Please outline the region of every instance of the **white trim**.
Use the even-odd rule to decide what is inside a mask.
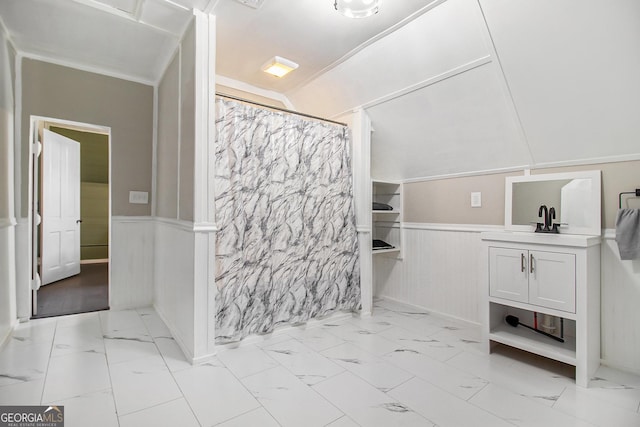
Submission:
[[[8,228],[15,227],[17,224],[15,217],[11,217],[7,218],[0,218],[0,229],[4,228]]]
[[[504,225],[465,224],[432,223],[416,223],[404,222],[400,225],[402,229],[422,230],[440,231],[461,232],[476,232],[478,233],[492,231],[504,231]]]
[[[366,48],[412,22],[424,14],[446,1],[447,0],[434,0],[417,11],[395,24],[372,37],[350,51],[335,61],[294,86],[289,92],[294,92],[305,86],[314,80],[345,62]]]
[[[400,181],[404,184],[411,183],[423,182],[447,179],[488,175],[508,173],[517,172],[521,172],[526,169],[532,167],[528,165],[520,165],[522,166],[517,166],[474,171],[444,174],[424,177],[408,178]]]
[[[579,166],[596,164],[611,163],[615,163],[629,161],[636,161],[640,160],[640,153],[635,153],[633,154],[627,154],[610,156],[584,159],[579,159],[562,161],[541,163],[535,165],[532,169],[541,169],[561,167]]]
[[[608,240],[615,240],[616,236],[616,230],[614,229],[603,229],[602,232],[602,238]]]
[[[524,165],[509,167],[445,174],[431,176],[411,178],[401,180],[402,183],[414,183],[456,178],[508,173],[515,172],[521,172],[524,176],[529,175],[525,171],[534,171],[552,168],[595,165],[600,164],[617,163],[631,161],[640,161],[640,153],[585,159],[542,163],[534,165]]]
[[[53,57],[45,55],[26,52],[19,52],[23,59],[24,58],[35,60],[61,66],[71,68],[76,70],[88,72],[119,79],[142,84],[150,86],[154,86],[155,84],[154,80],[150,78],[149,79],[113,71],[102,68],[90,66],[67,60],[63,60]]]
[[[489,27],[485,14],[480,1],[478,1],[478,7],[480,11],[484,25],[483,37],[485,38],[485,43],[495,61],[500,76],[497,80],[501,87],[507,107],[522,144],[524,144],[527,150],[529,161],[533,164],[535,161],[532,150],[527,137],[513,94],[502,65],[491,33]]]
[[[357,233],[372,233],[372,227],[365,225],[359,226],[361,225],[357,225],[356,228]]]
[[[143,223],[152,222],[158,218],[156,216],[156,218],[149,216],[111,216],[112,222],[125,223]]]
[[[154,303],[153,307],[155,311],[166,326],[169,330],[171,336],[178,345],[182,351],[185,357],[191,364],[195,364],[195,359],[194,359],[192,350],[185,345],[182,340],[180,334],[176,332],[171,322],[169,322],[167,318],[162,311],[159,306]]]
[[[181,171],[181,152],[182,130],[182,63],[183,59],[182,48],[184,38],[179,41],[177,53],[178,55],[178,65],[177,90],[177,100],[178,104],[177,113],[177,139],[176,172],[176,218],[180,220],[180,199]],[[197,90],[196,93],[196,98],[197,96]]]
[[[405,306],[417,309],[425,312],[433,316],[443,319],[448,320],[467,325],[471,327],[476,327],[478,328],[482,326],[482,324],[478,322],[473,322],[469,320],[437,311],[431,310],[427,308],[417,305],[409,303],[405,301],[386,296],[381,296],[376,299],[389,301],[401,304]]]
[[[4,22],[2,18],[2,16],[0,16],[0,31],[2,31],[5,36],[6,39],[9,43],[17,55],[18,53],[18,49],[17,49],[15,44],[11,37],[10,33]]]
[[[109,259],[108,258],[106,259],[93,259],[81,260],[80,263],[81,265],[92,264],[98,264],[109,263]]]
[[[368,109],[382,104],[405,95],[435,84],[477,68],[491,63],[493,60],[491,56],[487,55],[476,59],[465,64],[456,67],[442,73],[406,87],[395,91],[378,98],[366,102],[358,107],[358,109]],[[342,116],[353,110],[353,108],[348,109],[330,117],[332,119]]]
[[[141,5],[144,0],[139,1],[136,6],[136,10],[132,13],[127,12],[114,7],[110,6],[91,0],[71,0],[81,4],[94,8],[128,20],[135,23],[143,25],[160,33],[166,34],[178,39],[180,35],[167,30],[145,22],[140,19],[142,9]],[[165,0],[166,3],[174,7],[178,7],[183,10],[191,10],[183,6],[178,5],[170,1]]]
[[[9,342],[9,339],[21,321],[17,318],[12,320],[14,321],[11,323],[4,336],[0,337],[0,351],[2,351],[3,350],[5,345]]]
[[[214,10],[219,0],[209,0],[208,4],[205,7],[203,11],[207,14],[213,14],[213,10]]]
[[[216,223],[210,223],[203,222],[199,223],[194,223],[193,226],[192,231],[195,233],[213,233],[219,231],[219,230]]]
[[[260,88],[247,83],[216,74],[215,78],[216,84],[232,88],[241,91],[250,93],[281,102],[288,110],[296,111],[295,107],[291,102],[284,94],[277,92]]]
[[[53,118],[42,116],[33,115],[29,117],[33,120],[45,122],[48,124],[60,125],[62,127],[80,131],[108,135],[110,135],[111,127],[82,122],[60,119]]]
[[[156,198],[157,192],[157,159],[158,155],[157,151],[158,147],[158,122],[159,100],[159,86],[160,82],[153,86],[153,94],[154,98],[153,107],[153,118],[152,141],[152,171],[151,194],[151,216],[156,216],[157,204]]]

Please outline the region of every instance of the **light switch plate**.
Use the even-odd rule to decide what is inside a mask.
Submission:
[[[481,192],[471,192],[471,207],[481,207],[482,203],[481,202]]]
[[[130,191],[129,194],[129,203],[136,204],[148,204],[148,192],[138,191]]]

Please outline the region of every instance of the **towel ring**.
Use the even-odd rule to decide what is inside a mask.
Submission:
[[[637,197],[640,197],[640,189],[635,189],[635,191],[631,192],[623,192],[619,193],[619,208],[622,209],[622,196],[625,195],[630,194],[634,194],[636,198]]]

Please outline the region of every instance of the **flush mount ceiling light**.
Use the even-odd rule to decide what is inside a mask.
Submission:
[[[379,9],[379,0],[335,0],[334,5],[335,9],[344,15],[350,18],[363,18],[371,16],[377,13]]]
[[[277,56],[266,62],[261,68],[264,72],[274,75],[278,77],[282,77],[288,73],[298,68],[298,64],[288,59]]]

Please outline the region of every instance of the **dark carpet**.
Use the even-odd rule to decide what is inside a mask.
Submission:
[[[38,290],[37,301],[37,314],[31,318],[41,318],[89,312],[109,309],[108,296],[108,262],[98,264],[82,264],[80,274],[43,286]]]

